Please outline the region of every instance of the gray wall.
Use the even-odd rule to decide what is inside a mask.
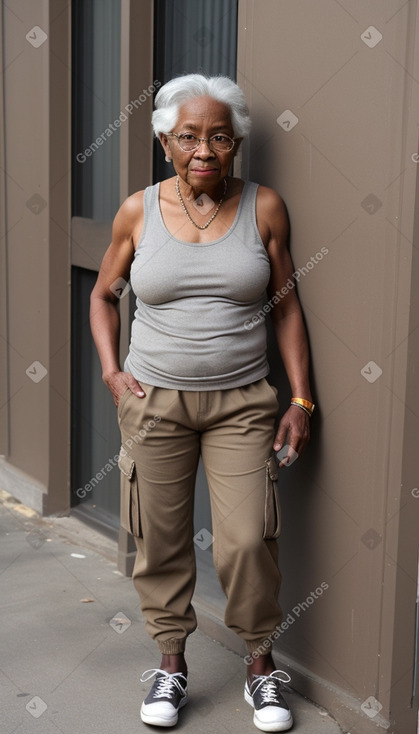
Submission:
[[[5,103],[1,124],[3,128],[4,159],[0,164],[4,170],[3,223],[4,230],[0,245],[5,287],[1,292],[3,370],[1,376],[1,436],[0,452],[7,460],[0,460],[0,475],[3,487],[41,512],[67,511],[69,504],[69,407],[70,403],[69,358],[70,343],[69,328],[70,159],[70,67],[69,4],[63,0],[33,2],[20,0],[11,9],[3,3],[3,58],[2,93]]]
[[[310,336],[315,401],[319,404],[312,422],[312,442],[302,458],[280,474],[284,527],[280,543],[283,586],[280,599],[291,624],[275,645],[294,671],[293,680],[310,696],[326,704],[350,731],[367,732],[396,719],[399,733],[416,733],[417,713],[411,706],[413,672],[419,500],[411,490],[417,486],[417,452],[419,404],[417,387],[418,313],[413,278],[417,268],[418,244],[414,202],[417,189],[417,126],[419,103],[417,2],[336,2],[332,0],[242,0],[240,6],[238,79],[246,93],[255,127],[243,152],[242,175],[275,188],[285,198],[292,224],[291,250],[296,270],[304,267],[325,246],[329,253],[301,273],[299,291]],[[286,405],[289,395],[275,350],[271,349],[272,374]],[[364,701],[374,695],[382,708],[374,718]],[[323,581],[329,586],[318,598],[311,596]]]

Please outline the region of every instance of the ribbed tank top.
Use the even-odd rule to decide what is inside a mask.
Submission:
[[[266,289],[270,276],[270,262],[257,228],[255,207],[258,184],[245,181],[234,222],[226,234],[212,242],[192,243],[179,240],[167,230],[162,217],[159,202],[159,183],[144,189],[144,225],[131,268],[131,286],[136,296],[136,309],[132,325],[130,347],[124,366],[140,383],[180,390],[207,390],[235,388],[255,381],[268,375],[266,326],[262,318],[254,328],[245,327],[266,302]]]

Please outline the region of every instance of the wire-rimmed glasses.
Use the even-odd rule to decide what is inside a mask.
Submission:
[[[210,150],[217,152],[228,152],[232,150],[235,144],[235,140],[224,134],[214,134],[208,138],[195,136],[191,133],[183,133],[179,134],[175,133],[168,133],[167,136],[172,136],[176,137],[179,145],[182,150],[186,152],[191,152],[197,149],[202,141],[206,142]]]

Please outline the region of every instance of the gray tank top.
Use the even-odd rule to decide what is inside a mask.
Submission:
[[[168,232],[162,217],[159,202],[159,184],[146,188],[144,195],[144,226],[131,268],[131,285],[136,297],[136,309],[132,327],[130,347],[123,369],[145,384],[180,390],[208,390],[236,388],[265,377],[269,371],[266,354],[267,346],[265,319],[251,322],[266,302],[266,289],[270,276],[270,262],[257,228],[255,206],[258,183],[245,182],[234,222],[226,234],[214,241],[202,243],[183,242]]]

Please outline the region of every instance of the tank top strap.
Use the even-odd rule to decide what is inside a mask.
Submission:
[[[241,236],[245,242],[248,237],[248,233],[252,231],[259,237],[260,237],[257,226],[256,213],[256,198],[259,184],[251,181],[245,181],[242,191],[239,206],[239,210],[235,228],[235,235]]]
[[[138,242],[137,249],[146,237],[149,227],[155,227],[160,220],[159,213],[159,185],[158,183],[145,188],[143,202],[143,224],[141,236]]]

